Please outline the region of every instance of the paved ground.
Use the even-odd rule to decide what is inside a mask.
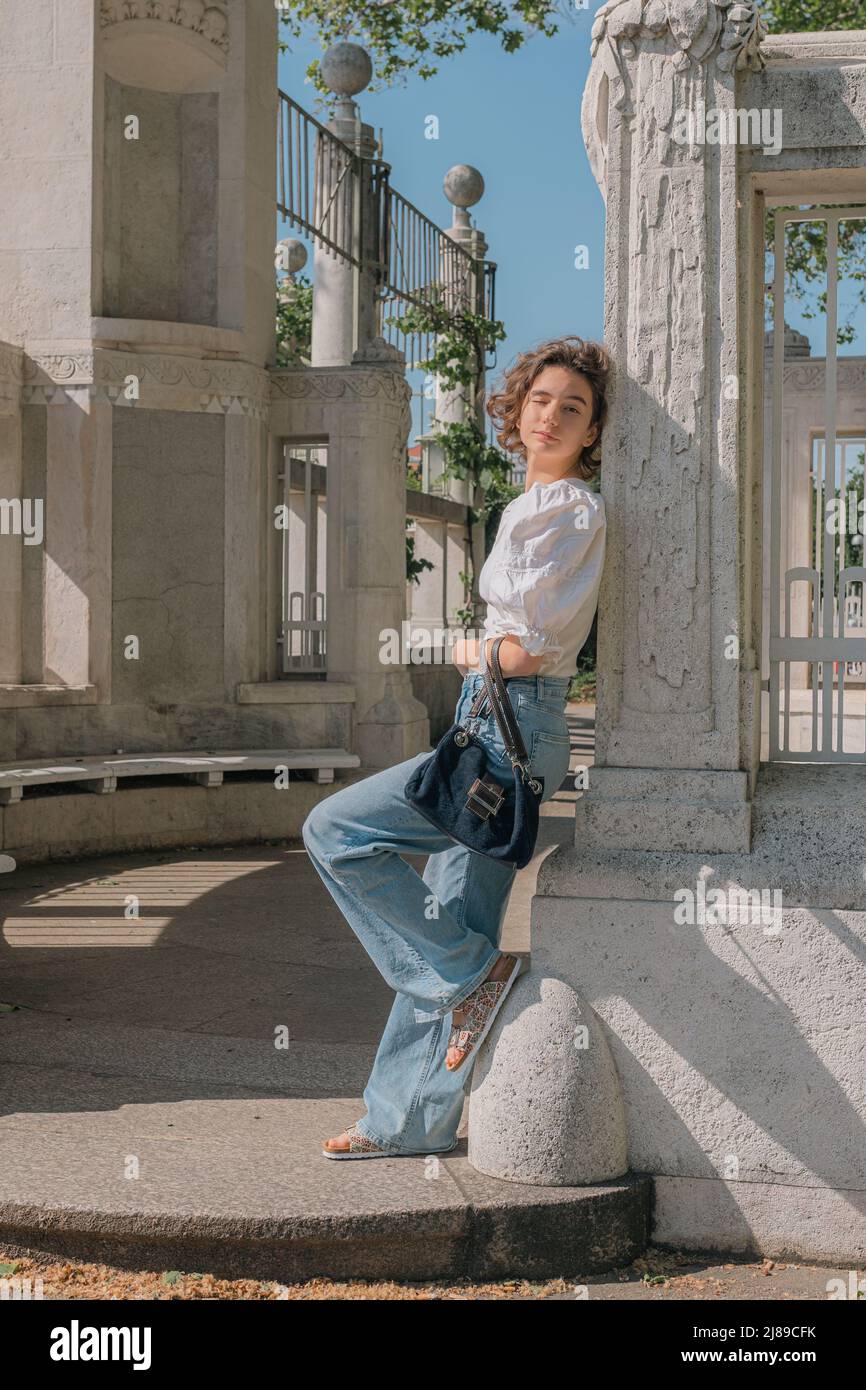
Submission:
[[[343,1164],[323,1160],[320,1143],[363,1113],[362,1094],[393,997],[327,894],[300,841],[285,844],[138,854],[23,867],[0,880],[0,1064],[0,1245],[11,1228],[45,1219],[49,1229],[151,1236],[180,1243],[197,1234],[275,1237],[363,1216],[380,1230],[398,1211],[441,1241],[441,1264],[424,1271],[432,1277],[450,1267],[449,1243],[468,1239],[464,1213],[516,1203],[538,1205],[555,1224],[553,1208],[573,1190],[527,1188],[486,1178],[468,1165],[464,1143],[434,1167],[412,1159]],[[536,858],[516,881],[502,942],[505,949],[528,950],[529,907],[540,860],[572,831],[575,790],[569,783],[545,806]],[[574,764],[591,762],[593,708],[571,705]],[[383,1253],[382,1273],[394,1272]]]

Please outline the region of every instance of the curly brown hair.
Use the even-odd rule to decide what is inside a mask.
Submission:
[[[607,415],[607,386],[611,363],[610,355],[602,344],[572,335],[548,341],[529,351],[519,354],[514,364],[505,370],[502,388],[491,392],[484,408],[496,427],[496,438],[503,449],[525,459],[526,450],[520,438],[519,423],[525,397],[540,372],[548,366],[560,366],[585,376],[590,384],[593,401],[591,423],[598,423],[599,433],[593,444],[583,450],[575,465],[579,477],[586,481],[597,477],[600,467],[600,437]]]

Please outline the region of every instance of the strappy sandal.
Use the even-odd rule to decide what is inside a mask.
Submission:
[[[448,1149],[439,1151],[421,1151],[411,1153],[382,1148],[359,1130],[356,1123],[352,1123],[345,1131],[349,1138],[349,1150],[330,1150],[323,1146],[322,1153],[328,1159],[352,1159],[382,1157],[425,1156],[431,1153],[447,1153],[457,1147],[458,1141],[456,1137]]]
[[[522,960],[515,956],[513,969],[501,979],[483,981],[457,1008],[468,1011],[462,1023],[453,1025],[448,1039],[448,1048],[456,1048],[464,1054],[460,1061],[452,1065],[445,1061],[446,1070],[453,1072],[463,1067],[469,1057],[477,1056],[478,1050],[485,1038],[514,981],[521,972]]]
[[[358,1129],[357,1124],[353,1122],[345,1131],[349,1138],[349,1149],[333,1150],[323,1146],[322,1151],[323,1155],[328,1158],[351,1158],[368,1157],[388,1153]]]

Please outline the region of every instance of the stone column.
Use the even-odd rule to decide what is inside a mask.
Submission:
[[[405,542],[405,471],[406,443],[411,425],[410,393],[402,352],[380,338],[355,352],[351,372],[345,378],[350,407],[333,433],[328,458],[328,679],[351,681],[355,684],[355,748],[364,766],[387,767],[431,746],[427,708],[413,696],[410,669],[384,638],[385,633],[402,633],[406,613]]]
[[[600,8],[593,29],[593,61],[583,102],[583,129],[591,164],[606,201],[605,340],[615,363],[600,473],[608,520],[606,561],[599,605],[599,682],[596,762],[576,809],[575,844],[555,850],[542,864],[532,910],[532,973],[513,990],[473,1073],[469,1159],[492,1176],[543,1184],[584,1183],[621,1177],[647,1125],[634,1096],[634,1072],[648,1076],[653,1048],[629,1014],[628,998],[652,995],[652,1017],[686,1007],[667,998],[686,946],[676,940],[664,868],[675,850],[699,866],[707,854],[750,850],[749,775],[755,771],[751,729],[759,714],[759,659],[748,643],[745,598],[750,581],[739,522],[750,489],[741,475],[739,395],[745,384],[744,278],[738,234],[736,143],[704,143],[698,125],[711,107],[726,120],[736,105],[736,69],[760,65],[763,27],[753,3],[675,6],[672,0],[617,0]],[[703,982],[696,969],[694,1014],[700,1017]],[[508,1066],[512,1047],[522,1067]]]
[[[264,737],[260,718],[238,707],[237,686],[258,679],[271,634],[262,630],[260,555],[268,385],[266,368],[274,358],[274,286],[277,18],[270,0],[200,0],[175,6],[110,0],[13,0],[0,6],[0,68],[6,100],[0,113],[0,205],[8,209],[0,252],[0,336],[20,346],[21,441],[19,482],[6,462],[9,486],[44,500],[44,542],[20,547],[18,598],[11,547],[0,552],[0,586],[14,606],[9,642],[0,639],[0,668],[14,689],[3,691],[0,743],[7,757],[103,751],[107,748],[204,743],[214,736],[198,706],[216,707],[226,746]],[[141,651],[127,658],[126,638],[135,636]]]
[[[452,225],[443,232],[446,237],[471,255],[483,261],[488,245],[482,232],[472,226],[468,209],[479,201],[484,192],[484,181],[479,171],[466,165],[457,165],[447,172],[444,182],[444,193],[453,207]],[[445,387],[437,378],[435,400],[435,420],[441,425],[464,422],[476,414],[470,386]],[[456,306],[462,302],[474,307],[477,302],[477,288],[474,275],[470,284],[464,284],[462,257],[459,263],[454,256],[442,253],[439,274],[446,303]],[[442,486],[443,495],[465,505],[471,504],[469,481],[449,477]],[[430,451],[430,475],[431,491],[440,489],[433,486],[441,476],[444,460],[441,449],[433,442]]]
[[[749,849],[748,773],[753,774],[751,724],[759,715],[759,659],[744,632],[739,467],[739,393],[743,385],[736,142],[709,143],[710,111],[716,110],[722,131],[736,108],[735,69],[762,63],[757,50],[763,30],[754,4],[711,3],[685,9],[655,0],[645,5],[610,3],[600,9],[592,33],[593,60],[583,103],[583,131],[593,171],[606,200],[605,339],[616,365],[603,447],[602,488],[608,515],[607,553],[599,611],[599,682],[596,766],[577,818],[577,838],[627,848],[674,847],[708,851]]]
[[[470,273],[469,284],[464,283],[463,263],[455,264],[454,258],[445,258],[441,273],[447,303],[467,303],[475,313],[483,300],[483,263],[489,244],[480,229],[472,226],[468,209],[479,201],[484,191],[484,180],[479,171],[471,166],[461,164],[451,168],[444,179],[444,191],[454,209],[451,227],[444,234],[474,258],[476,265]],[[483,373],[478,398],[473,400],[471,387],[462,385],[446,389],[437,379],[435,416],[442,425],[474,419],[484,432],[485,420],[482,404]],[[477,580],[485,558],[485,528],[481,520],[471,527],[470,545],[472,560],[471,568],[465,562],[457,568],[469,569],[475,580],[469,606],[478,614]],[[460,503],[480,510],[483,505],[483,490],[479,483],[448,477],[444,495]],[[444,465],[440,447],[434,442],[430,450],[431,462],[438,461],[440,468]],[[430,474],[435,477],[434,466]],[[452,609],[445,616],[450,618]]]
[[[352,360],[354,350],[375,336],[375,289],[368,270],[360,270],[328,249],[317,244],[314,254],[314,290],[311,359],[313,366],[347,366]],[[334,241],[345,239],[347,229],[352,229],[350,250],[357,256],[371,246],[374,207],[368,165],[360,179],[348,175],[342,158],[322,142],[316,147],[320,181],[316,221]],[[340,43],[329,48],[322,61],[322,76],[339,99],[327,128],[357,155],[369,160],[377,153],[373,127],[362,121],[358,104],[351,98],[366,87],[372,75],[372,63],[366,51],[358,44]]]
[[[111,689],[112,511],[112,407],[109,401],[89,383],[60,390],[46,412],[46,500],[45,557],[43,580],[44,612],[44,666],[46,683],[61,685],[94,685],[105,695]]]

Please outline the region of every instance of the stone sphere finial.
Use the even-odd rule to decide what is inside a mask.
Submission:
[[[330,46],[322,58],[321,65],[322,78],[330,90],[339,96],[350,97],[363,90],[370,82],[373,71],[372,61],[366,50],[360,45],[349,42],[340,42]]]
[[[308,258],[308,251],[302,242],[296,238],[287,237],[280,240],[277,244],[277,248],[286,248],[280,259],[281,267],[291,274],[298,272],[306,265]]]
[[[483,195],[485,186],[481,173],[473,167],[465,164],[453,165],[447,173],[443,182],[443,187],[446,197],[454,206],[465,209],[477,203]]]

